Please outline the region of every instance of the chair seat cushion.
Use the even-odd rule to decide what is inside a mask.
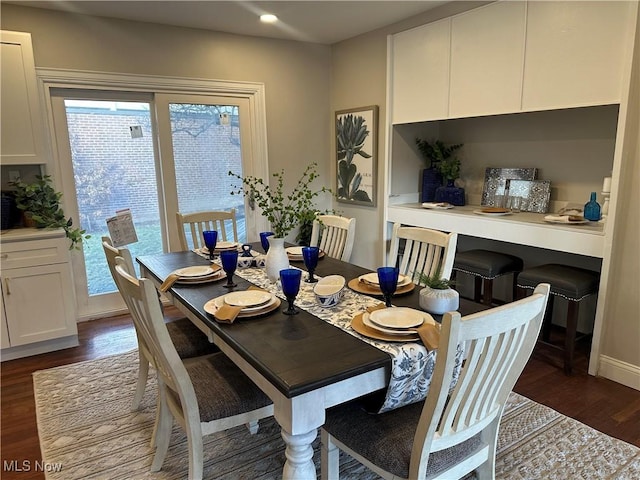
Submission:
[[[532,289],[540,283],[549,283],[551,286],[551,293],[572,300],[578,301],[589,295],[598,292],[599,274],[596,272],[580,268],[556,264],[547,264],[531,268],[525,270],[518,275],[517,281],[517,285],[522,288]]]
[[[470,251],[456,253],[453,269],[488,279],[493,279],[498,276],[521,271],[523,267],[523,261],[518,257],[511,255],[485,250],[468,250]]]
[[[207,422],[248,412],[271,404],[271,401],[223,352],[211,355],[192,359],[183,362],[192,382],[197,399],[201,422]]]
[[[209,354],[219,352],[219,348],[209,341],[206,335],[199,329],[187,318],[181,318],[166,324],[169,335],[173,343],[180,358],[190,358]]]
[[[409,466],[414,436],[424,402],[420,402],[393,410],[383,414],[371,414],[366,412],[357,401],[331,408],[328,412],[323,428],[331,435],[379,467],[402,478],[409,478]],[[428,461],[427,476],[434,475],[453,466],[480,448],[482,442],[479,433],[460,444],[431,454]]]

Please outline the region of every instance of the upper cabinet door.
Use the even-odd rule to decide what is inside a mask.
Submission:
[[[1,63],[0,74],[0,98],[2,98],[1,121],[1,160],[3,164],[42,164],[46,163],[44,156],[44,135],[36,81],[36,77],[30,33],[2,31],[0,38],[0,59]]]
[[[526,3],[506,1],[494,3],[465,13],[452,18],[451,45],[451,72],[449,117],[453,118],[516,112],[520,110],[524,51]]]
[[[523,110],[536,110],[619,103],[621,99],[623,66],[628,56],[626,46],[631,44],[628,38],[629,20],[633,18],[631,12],[632,2],[588,2],[528,2],[526,55],[523,92]]]
[[[445,19],[394,35],[392,49],[392,120],[394,124],[415,122],[448,118],[449,86],[450,19]]]

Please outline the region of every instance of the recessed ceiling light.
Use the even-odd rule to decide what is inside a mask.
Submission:
[[[264,14],[260,16],[260,18],[261,22],[266,23],[274,23],[278,20],[277,16],[276,16],[272,14]]]

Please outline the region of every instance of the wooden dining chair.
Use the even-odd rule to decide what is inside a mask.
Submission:
[[[237,224],[236,217],[236,210],[232,209],[229,211],[207,211],[184,214],[177,212],[176,216],[179,236],[182,250],[198,249],[204,247],[204,241],[202,236],[202,232],[208,230],[218,230],[218,241],[231,241],[227,233],[229,227],[231,228],[232,238],[234,242],[238,242]],[[190,241],[188,241],[187,234],[188,230]]]
[[[420,227],[409,227],[396,223],[393,228],[387,265],[392,266],[398,266],[401,274],[408,275],[416,284],[420,284],[419,279],[420,272],[432,277],[439,272],[440,278],[449,279],[452,271],[457,243],[457,233],[447,233]],[[401,243],[403,243],[403,249],[401,253]]]
[[[216,346],[210,342],[205,334],[201,331],[185,316],[167,323],[167,329],[171,340],[181,358],[190,358],[221,351]],[[140,333],[140,327],[135,317],[132,316],[133,323],[138,342],[139,369],[136,389],[132,404],[132,410],[138,410],[145,390],[148,377],[149,364],[153,362],[153,358],[144,338]],[[103,235],[102,243],[109,269],[119,291],[124,299],[115,270],[117,257],[122,257],[129,271],[135,276],[134,264],[130,252],[127,248],[116,248],[109,237]]]
[[[223,352],[186,360],[180,359],[168,333],[162,314],[156,288],[148,278],[137,279],[131,273],[122,257],[116,259],[116,271],[122,291],[132,315],[141,327],[141,333],[152,357],[158,376],[158,390],[159,400],[156,450],[151,468],[152,473],[160,470],[167,453],[171,437],[173,418],[185,430],[188,444],[189,468],[188,479],[199,480],[203,475],[203,436],[244,424],[255,424],[256,428],[249,430],[253,433],[257,432],[257,421],[273,415],[273,403]]]
[[[351,255],[355,238],[355,231],[356,219],[333,215],[318,215],[313,222],[310,244],[312,246],[317,246],[330,257],[349,262]]]
[[[329,409],[321,434],[322,444],[322,479],[337,479],[339,475],[338,464],[339,449],[344,451],[385,479],[449,479],[460,478],[475,470],[478,479],[495,479],[495,459],[500,419],[509,394],[530,356],[537,339],[549,294],[550,284],[539,284],[531,297],[464,317],[458,312],[447,312],[443,319],[435,367],[429,391],[425,400],[378,415],[367,413],[357,401]],[[465,344],[468,354],[453,389],[454,372],[459,365],[457,358],[458,345]]]

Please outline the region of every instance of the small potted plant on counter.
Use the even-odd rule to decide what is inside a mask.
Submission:
[[[459,178],[460,172],[460,160],[453,154],[464,145],[460,144],[447,145],[439,140],[431,142],[417,138],[416,143],[419,151],[425,162],[426,167],[423,173],[422,195],[421,196],[422,202],[445,202],[460,206],[465,205],[464,189],[454,186],[454,181]]]
[[[419,301],[421,308],[430,313],[441,315],[449,311],[454,311],[458,309],[459,305],[459,293],[451,287],[454,282],[448,279],[441,277],[440,268],[434,275],[430,276],[422,272],[418,274],[418,284],[425,286],[420,292]]]
[[[18,209],[23,211],[25,220],[25,226],[34,226],[38,228],[63,228],[67,236],[71,241],[70,249],[80,249],[80,245],[83,239],[89,239],[91,235],[86,235],[84,230],[74,228],[72,219],[66,217],[59,203],[62,196],[61,192],[56,192],[52,185],[52,178],[48,175],[37,175],[34,183],[26,183],[19,179],[9,184],[14,188],[15,203]]]

